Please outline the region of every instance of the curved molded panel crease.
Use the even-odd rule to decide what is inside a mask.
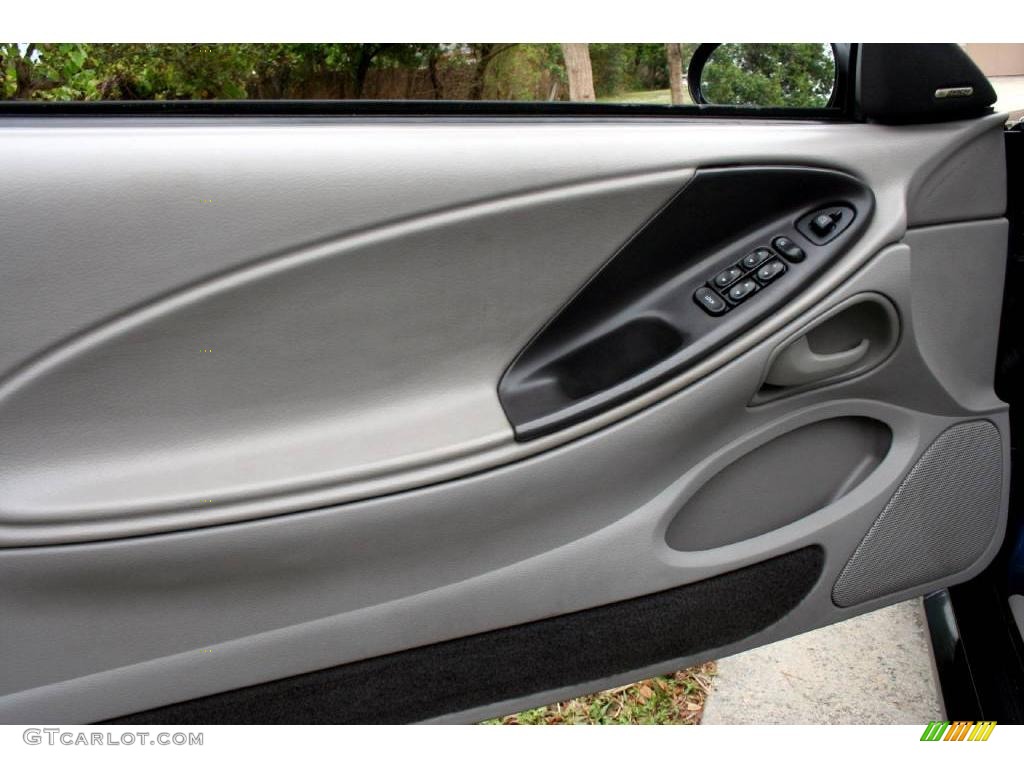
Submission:
[[[218,277],[130,313],[61,346],[14,375],[0,389],[0,521],[17,527],[127,519],[165,511],[189,511],[197,525],[214,509],[235,503],[297,494],[451,461],[510,442],[511,433],[494,391],[501,370],[546,317],[692,175],[684,169],[560,187],[489,201],[406,221],[309,248]]]

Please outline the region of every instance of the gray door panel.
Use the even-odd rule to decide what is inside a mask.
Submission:
[[[102,539],[262,517],[396,492],[516,461],[612,423],[709,372],[808,307],[904,231],[908,197],[918,215],[943,221],[963,218],[951,194],[982,150],[1002,150],[994,121],[896,129],[878,126],[708,122],[538,125],[383,124],[373,133],[362,124],[261,126],[143,123],[81,124],[5,127],[2,157],[14,173],[0,230],[5,246],[2,305],[14,320],[2,329],[0,525],[0,546]],[[689,176],[691,168],[739,162],[823,164],[859,174],[877,195],[877,213],[859,243],[816,287],[709,359],[651,393],[547,439],[516,444],[496,398],[495,381],[534,332]],[[965,193],[971,216],[1002,215],[1006,190],[992,185]],[[124,198],[115,217],[97,208],[97,200]],[[63,189],[83,190],[69,205]]]
[[[809,595],[777,623],[743,640],[655,665],[446,716],[469,719],[777,640],[967,578],[987,565],[1002,539],[1009,479],[1008,418],[992,389],[1007,232],[999,122],[995,119],[921,127],[711,121],[415,125],[148,123],[4,125],[0,150],[18,175],[51,171],[31,194],[36,208],[13,196],[0,221],[4,329],[0,391],[0,651],[1,721],[93,721],[619,601],[706,579],[813,544],[825,549],[824,571]],[[583,423],[529,443],[516,442],[496,396],[498,378],[524,343],[700,166],[794,163],[841,169],[865,181],[876,195],[876,211],[864,235],[820,280],[779,312],[671,381]],[[837,350],[862,323],[892,337],[869,369],[816,387],[765,389],[779,351],[803,336]],[[132,192],[118,221],[98,201],[115,189]],[[952,468],[965,472],[956,487],[926,494]],[[842,309],[874,302],[893,310],[878,317]],[[788,456],[807,470],[786,475]],[[126,154],[110,152],[130,135]]]

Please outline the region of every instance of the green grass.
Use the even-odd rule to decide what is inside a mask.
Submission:
[[[618,688],[486,721],[485,724],[523,725],[562,724],[699,724],[704,704],[716,671],[715,661],[701,665]]]
[[[634,91],[621,93],[609,96],[597,97],[596,102],[613,103],[640,104],[648,104],[671,105],[671,96],[669,88],[660,90],[642,91]]]

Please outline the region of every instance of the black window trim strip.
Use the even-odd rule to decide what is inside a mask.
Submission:
[[[850,122],[850,116],[840,108],[777,108],[706,105],[657,105],[604,103],[410,100],[234,100],[195,101],[98,101],[80,102],[12,101],[0,102],[0,117],[134,117],[138,116],[211,117],[319,116],[326,117],[507,117],[522,118],[545,117],[602,117],[609,118],[654,117],[658,118],[735,117],[783,120],[812,120]]]

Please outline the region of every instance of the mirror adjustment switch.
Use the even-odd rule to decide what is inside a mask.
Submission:
[[[849,205],[844,203],[817,210],[807,214],[796,222],[796,229],[813,244],[820,246],[830,242],[841,235],[853,222],[856,216],[855,210]]]
[[[819,236],[824,237],[831,233],[836,226],[841,214],[834,212],[832,213],[823,213],[816,216],[812,219],[809,225],[813,232]]]
[[[741,302],[758,289],[757,283],[754,280],[747,278],[738,283],[729,289],[728,296],[730,300],[735,303]]]
[[[722,314],[729,308],[726,303],[717,293],[705,286],[701,286],[694,294],[694,301],[710,314],[718,316]]]
[[[742,259],[741,264],[743,268],[748,270],[756,268],[760,264],[775,255],[769,249],[765,248],[757,248]]]
[[[742,276],[743,272],[739,267],[733,266],[717,274],[713,281],[716,287],[723,288],[738,280]]]
[[[789,238],[784,236],[780,236],[775,238],[772,243],[773,247],[791,263],[798,263],[804,260],[806,256],[805,252]]]
[[[786,271],[786,267],[781,261],[776,259],[766,263],[757,270],[756,276],[758,281],[763,284],[767,284],[778,277]]]

